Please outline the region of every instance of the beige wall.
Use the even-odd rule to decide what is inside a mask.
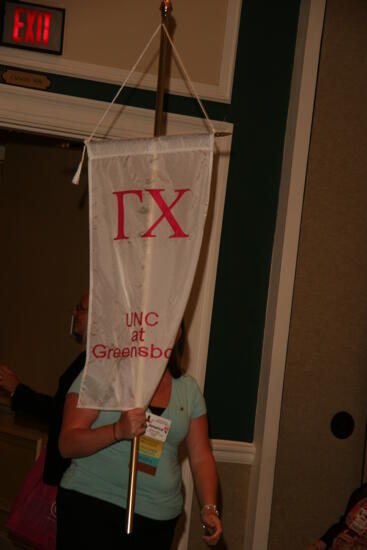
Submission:
[[[301,549],[324,532],[343,512],[348,496],[361,480],[366,419],[367,363],[367,262],[365,253],[367,226],[365,207],[367,200],[366,175],[367,123],[366,91],[367,3],[360,0],[329,0],[327,6],[305,195],[284,388],[269,544],[269,550]],[[355,431],[349,439],[338,439],[331,433],[330,422],[335,413],[344,410],[350,412],[355,420]]]
[[[71,0],[64,0],[62,4],[66,11],[65,41],[64,54],[66,58],[81,62],[126,69],[130,69],[135,62],[159,23],[161,18],[159,9],[160,3],[150,0],[135,2],[113,0],[108,2],[101,2],[97,0],[88,0],[88,4]],[[215,84],[219,83],[221,61],[228,0],[202,0],[198,2],[191,0],[175,0],[173,16],[176,22],[174,34],[176,46],[190,67],[190,74],[194,80]],[[158,66],[157,55],[159,48],[159,34],[139,69],[141,71],[156,75]],[[172,76],[180,76],[177,66],[172,66]],[[61,2],[48,0],[47,4],[59,6]],[[190,29],[191,40],[187,40],[187,29]]]

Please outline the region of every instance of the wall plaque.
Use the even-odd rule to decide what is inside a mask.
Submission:
[[[47,75],[15,69],[7,68],[1,75],[3,80],[6,84],[30,88],[41,90],[46,90],[50,87],[51,83]]]

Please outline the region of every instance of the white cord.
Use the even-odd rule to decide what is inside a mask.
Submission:
[[[95,134],[102,123],[105,119],[115,102],[138,65],[145,54],[162,25],[161,22],[156,29],[135,63],[117,92],[98,122],[92,132],[89,136],[84,142],[86,144],[92,140]],[[82,156],[77,169],[73,178],[72,179],[72,183],[79,186],[81,172],[85,157],[86,145],[84,145]]]
[[[215,129],[213,124],[209,118],[207,113],[197,93],[193,83],[189,76],[182,60],[176,48],[175,47],[173,42],[165,25],[162,22],[162,26],[167,37],[170,43],[181,68],[189,85],[191,93],[194,95],[198,102],[212,132],[215,133]]]
[[[193,83],[175,46],[164,23],[160,23],[156,29],[135,63],[128,74],[125,80],[119,89],[103,114],[90,135],[84,142],[86,144],[92,140],[101,124],[102,124],[108,114],[133,73],[153,41],[159,30],[162,27],[168,39],[179,64],[183,72],[190,90],[198,102],[207,122],[212,133],[215,134],[215,128],[208,115],[204,106],[197,93]],[[85,157],[86,149],[86,145],[84,145],[82,157],[72,181],[73,184],[78,185],[80,180],[81,171]]]
[[[148,49],[159,30],[162,24],[159,24],[157,28],[154,32],[152,36],[143,50],[138,59],[130,71],[122,85],[120,87],[118,91],[115,95],[113,99],[97,124],[90,136],[87,138],[86,143],[92,140],[96,132],[108,113],[120,94],[133,73]]]

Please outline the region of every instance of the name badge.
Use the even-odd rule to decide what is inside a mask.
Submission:
[[[159,416],[147,411],[146,415],[147,421],[147,427],[144,435],[140,436],[139,440],[138,459],[137,469],[154,476],[156,472],[166,439],[171,426],[171,420]]]

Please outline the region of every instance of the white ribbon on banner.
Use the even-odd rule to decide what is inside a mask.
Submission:
[[[198,261],[209,200],[213,156],[214,136],[205,134],[91,143],[87,144],[89,165],[90,235],[90,292],[86,363],[79,398],[78,406],[107,410],[127,410],[137,407],[147,407],[162,376],[187,304]]]

